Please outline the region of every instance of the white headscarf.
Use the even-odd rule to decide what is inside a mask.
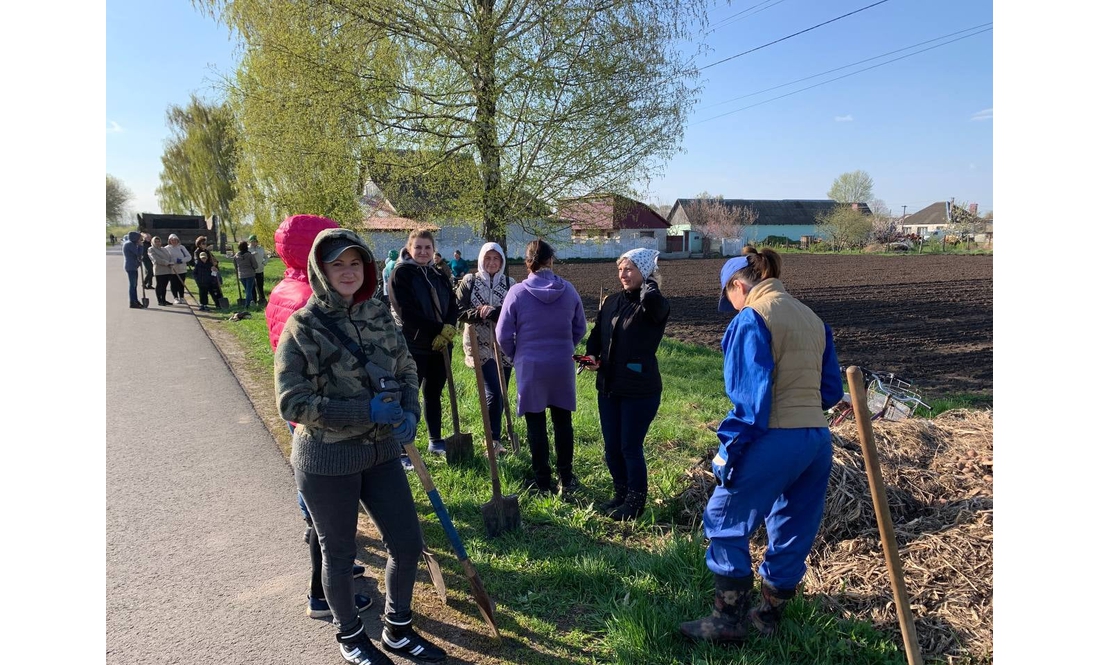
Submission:
[[[625,252],[618,260],[629,259],[637,268],[642,275],[643,281],[648,280],[657,266],[657,260],[659,253],[657,250],[645,248],[638,248]]]
[[[491,289],[495,289],[501,282],[504,278],[505,272],[504,268],[506,264],[507,257],[504,251],[498,243],[492,242],[486,242],[481,248],[478,255],[477,266],[477,277],[489,284]],[[488,272],[484,269],[483,261],[486,254],[489,250],[496,251],[501,257],[501,266],[495,275],[490,276]]]

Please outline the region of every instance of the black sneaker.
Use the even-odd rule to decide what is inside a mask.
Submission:
[[[337,636],[341,654],[345,661],[358,665],[394,665],[393,661],[374,645],[367,634],[361,622],[357,630],[346,636],[339,634]]]
[[[575,475],[567,482],[563,482],[561,486],[560,493],[561,498],[564,499],[568,498],[581,488],[581,484]]]
[[[446,654],[443,650],[427,641],[413,630],[411,619],[403,624],[396,624],[387,619],[383,618],[384,627],[382,634],[382,640],[383,648],[391,652],[426,662],[438,663],[446,660]]]
[[[557,494],[559,490],[557,484],[551,480],[546,482],[540,482],[536,479],[531,479],[526,482],[524,489],[531,494],[540,495],[546,495]]]

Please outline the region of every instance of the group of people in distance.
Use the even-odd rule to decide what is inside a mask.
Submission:
[[[383,262],[358,235],[321,216],[293,215],[275,233],[275,249],[288,267],[266,306],[279,412],[293,431],[291,459],[313,567],[307,611],[310,616],[332,616],[340,655],[349,663],[391,664],[385,651],[423,662],[443,662],[447,654],[413,629],[412,589],[424,542],[406,470],[412,467],[406,453],[424,419],[430,453],[445,453],[441,399],[456,338],[460,339],[467,368],[481,358],[493,445],[501,453],[503,394],[515,373],[518,415],[524,416],[531,459],[530,492],[568,496],[577,492],[572,415],[577,407],[575,349],[588,333],[582,368],[594,373],[605,461],[614,491],[598,508],[614,520],[633,520],[644,514],[649,489],[644,440],[660,406],[663,385],[656,355],[672,310],[663,292],[657,250],[637,247],[615,261],[621,289],[601,302],[590,330],[580,296],[571,283],[554,273],[555,249],[539,238],[524,247],[525,276],[520,282],[506,274],[507,255],[499,243],[484,243],[474,265],[453,281],[440,270],[432,232],[418,229]],[[734,313],[722,340],[724,388],[732,407],[718,428],[712,470],[718,484],[705,509],[706,563],[714,576],[713,611],[679,627],[685,637],[721,643],[743,641],[753,632],[774,636],[785,608],[806,573],[806,559],[821,523],[832,456],[831,439],[823,412],[842,399],[842,381],[830,327],[783,288],[779,254],[749,247],[721,269],[719,310]],[[381,648],[371,640],[359,614],[373,602],[354,591],[353,579],[365,571],[355,563],[359,504],[375,522],[387,552]],[[754,572],[748,539],[763,522],[770,546]],[[171,271],[176,255],[158,250],[151,258]],[[554,460],[551,466],[547,411],[553,427]],[[242,245],[235,261],[249,262]],[[128,267],[135,254],[123,247]]]
[[[176,234],[169,234],[167,247],[158,236],[133,231],[128,233],[123,243],[124,267],[128,277],[129,307],[141,309],[146,305],[137,296],[138,273],[144,271],[143,288],[155,290],[158,306],[184,304],[185,282],[190,267],[198,290],[199,311],[208,311],[212,303],[216,308],[223,297],[219,261],[215,250],[207,244],[207,236],[199,236],[196,240],[194,253],[189,251]],[[266,252],[254,234],[238,244],[238,252],[231,257],[245,293],[244,306],[248,307],[253,303],[266,304],[263,269],[267,262]],[[167,293],[171,288],[172,302],[167,301]]]

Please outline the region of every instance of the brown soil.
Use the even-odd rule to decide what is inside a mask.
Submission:
[[[993,256],[939,255],[909,256],[867,255],[783,254],[781,279],[789,292],[814,310],[833,330],[841,366],[856,365],[880,371],[892,372],[914,383],[928,397],[959,392],[992,396],[993,378]],[[726,259],[661,261],[662,289],[671,302],[672,312],[666,331],[666,337],[717,349],[732,314],[717,312],[720,270]],[[556,263],[555,272],[572,283],[581,295],[588,318],[595,316],[601,287],[606,295],[621,288],[613,262],[585,263]],[[509,268],[515,276],[521,270]]]

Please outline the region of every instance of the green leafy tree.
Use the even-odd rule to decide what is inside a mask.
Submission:
[[[133,194],[124,184],[121,180],[107,173],[106,178],[106,225],[121,224],[128,206],[133,199]]]
[[[831,242],[836,249],[851,249],[864,247],[871,238],[874,224],[874,216],[865,214],[859,209],[850,205],[841,204],[836,206],[830,211],[817,219],[816,230],[817,235]]]
[[[237,151],[236,142],[237,131],[233,114],[227,104],[209,104],[192,95],[187,107],[171,105],[167,112],[167,122],[172,134],[166,143],[161,162],[160,184],[156,191],[161,208],[165,213],[218,215],[222,225],[234,238],[237,233],[237,223],[231,205],[237,193],[236,176]]]
[[[503,242],[508,221],[526,222],[536,232],[541,214],[564,200],[595,192],[634,194],[634,184],[648,182],[680,148],[684,122],[699,89],[695,53],[685,54],[678,47],[706,23],[706,0],[603,0],[552,0],[548,2],[417,0],[306,0],[192,0],[241,34],[249,69],[262,60],[270,70],[247,85],[242,104],[288,102],[284,93],[267,96],[282,71],[290,71],[302,94],[298,102],[339,130],[314,145],[339,163],[339,171],[371,179],[386,193],[396,183],[417,182],[420,190],[438,195],[422,216],[442,221],[459,220],[476,225],[487,239]],[[285,196],[282,182],[264,182],[265,196]],[[475,166],[474,177],[462,175],[463,162]],[[347,184],[334,175],[333,189],[347,190]],[[297,116],[284,122],[313,122],[313,118]]]
[[[862,169],[842,174],[835,179],[827,195],[831,199],[841,203],[853,203],[866,202],[872,199],[874,182],[870,175]]]

